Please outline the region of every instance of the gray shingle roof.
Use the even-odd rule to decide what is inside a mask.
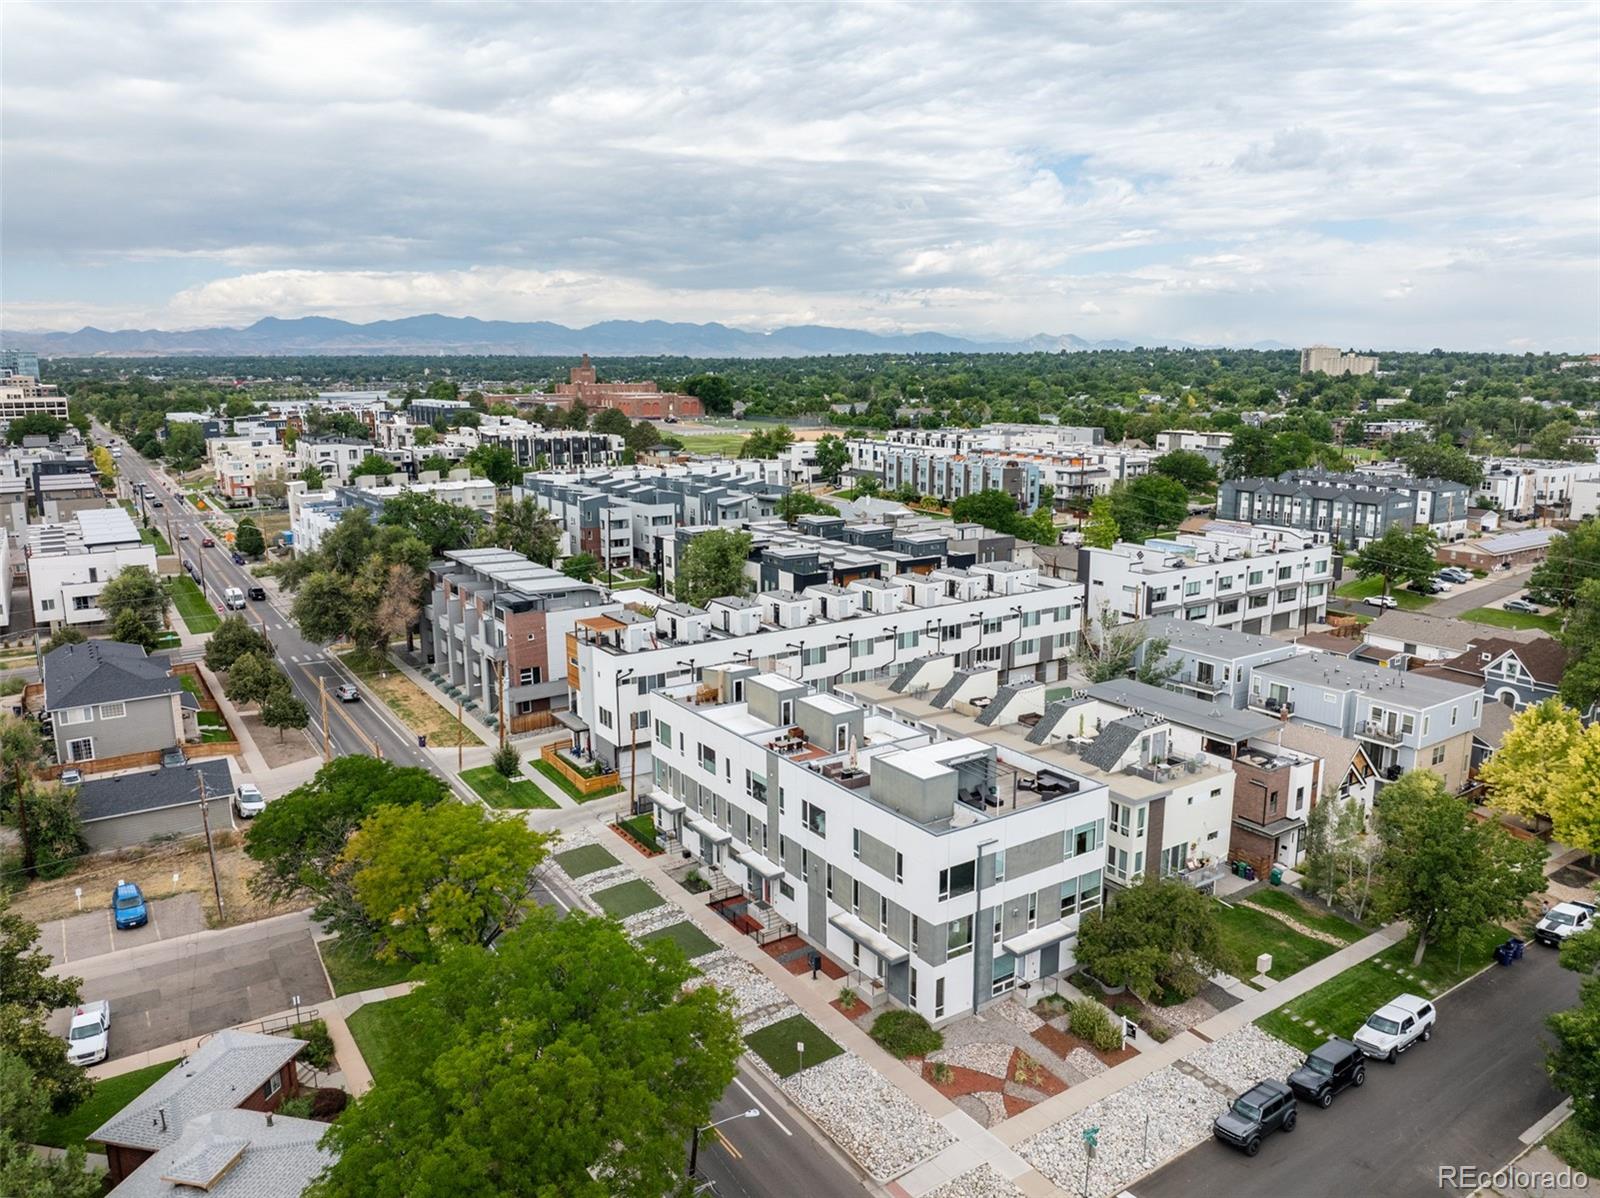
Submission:
[[[251,1110],[225,1110],[197,1116],[186,1123],[181,1136],[142,1164],[111,1192],[114,1198],[190,1198],[202,1192],[213,1198],[298,1198],[313,1180],[337,1158],[319,1145],[329,1125],[313,1120],[279,1116]]]
[[[1114,770],[1124,753],[1134,744],[1150,724],[1144,717],[1128,716],[1107,723],[1091,744],[1082,749],[1078,755],[1083,762],[1100,770],[1108,772]]]
[[[199,803],[199,779],[203,774],[208,798],[231,796],[235,788],[226,759],[208,759],[181,766],[162,767],[155,770],[100,779],[87,779],[77,788],[77,805],[80,816],[85,822],[129,815],[186,803]]]
[[[52,711],[93,704],[135,700],[176,693],[183,689],[179,680],[171,676],[168,659],[163,656],[149,656],[141,646],[112,641],[92,641],[58,647],[43,658],[43,671],[46,709]]]
[[[1130,679],[1117,679],[1088,686],[1087,692],[1092,698],[1132,709],[1144,709],[1182,726],[1195,729],[1222,740],[1238,741],[1273,731],[1281,721],[1248,709],[1241,710]]]
[[[176,1143],[188,1123],[200,1116],[235,1109],[306,1045],[304,1040],[226,1029],[213,1035],[196,1051],[86,1138],[100,1142],[147,1150],[160,1149]],[[164,1108],[165,1120],[157,1111]]]

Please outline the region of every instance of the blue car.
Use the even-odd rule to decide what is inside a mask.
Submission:
[[[148,924],[149,914],[145,899],[140,888],[137,884],[119,881],[114,891],[112,905],[116,929],[131,929]]]

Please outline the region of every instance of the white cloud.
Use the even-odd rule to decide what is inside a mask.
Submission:
[[[1018,334],[1071,331],[1073,319],[1094,316],[1097,336],[1190,336],[1189,330],[1352,344],[1501,346],[1513,332],[1543,345],[1583,346],[1600,324],[1593,180],[1600,167],[1591,49],[1600,27],[1592,7],[957,7],[476,7],[86,6],[9,4],[3,10],[4,143],[0,143],[0,275],[7,323],[198,324],[319,311],[358,319],[431,310],[573,323],[624,315],[767,325],[793,320]]]

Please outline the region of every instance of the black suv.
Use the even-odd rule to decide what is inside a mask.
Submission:
[[[1364,1054],[1354,1043],[1335,1036],[1308,1056],[1304,1064],[1290,1075],[1286,1081],[1296,1096],[1316,1103],[1324,1109],[1331,1106],[1335,1094],[1347,1087],[1363,1085],[1366,1079]]]
[[[1274,1131],[1292,1132],[1297,1119],[1296,1099],[1289,1087],[1276,1081],[1267,1080],[1258,1083],[1234,1102],[1229,1110],[1216,1118],[1213,1128],[1215,1138],[1240,1149],[1252,1157],[1258,1153],[1264,1136]]]

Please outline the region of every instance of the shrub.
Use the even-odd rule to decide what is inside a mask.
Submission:
[[[890,1010],[879,1015],[871,1029],[870,1035],[880,1046],[899,1059],[914,1056],[925,1056],[943,1046],[943,1034],[931,1027],[925,1018],[915,1012],[903,1010]]]
[[[300,1118],[310,1118],[313,1107],[313,1097],[309,1094],[299,1094],[282,1102],[277,1109],[277,1114],[287,1117]]]
[[[346,1091],[337,1088],[323,1087],[314,1091],[312,1098],[310,1117],[324,1121],[331,1121],[344,1110],[350,1099]]]
[[[840,989],[838,999],[840,1007],[847,1011],[853,1010],[859,1001],[859,996],[855,990],[847,986]]]
[[[931,1065],[931,1077],[934,1082],[941,1085],[947,1084],[953,1079],[953,1072],[950,1066],[943,1062],[936,1062]]]
[[[1101,1051],[1115,1051],[1122,1047],[1122,1035],[1111,1014],[1102,1004],[1089,999],[1082,999],[1072,1004],[1068,1018],[1068,1030],[1074,1035]]]
[[[508,743],[496,751],[492,758],[492,765],[495,771],[505,778],[514,780],[522,771],[522,765],[520,756],[515,748]]]
[[[317,1019],[302,1022],[291,1027],[287,1033],[293,1037],[307,1041],[305,1048],[300,1052],[300,1058],[319,1071],[328,1071],[334,1062],[334,1047],[325,1021]]]

